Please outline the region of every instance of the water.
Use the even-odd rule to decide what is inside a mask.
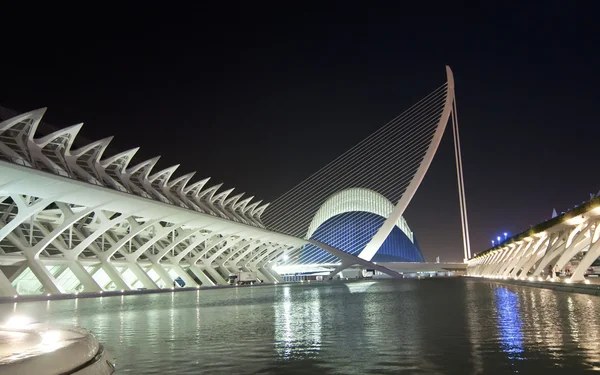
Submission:
[[[414,374],[569,374],[600,371],[600,297],[556,292],[542,289],[496,284],[481,280],[453,279],[367,281],[350,283],[300,284],[119,297],[10,304],[0,305],[0,318],[16,313],[55,323],[80,325],[91,329],[116,357],[119,374],[274,374],[278,373],[383,374],[409,373]]]

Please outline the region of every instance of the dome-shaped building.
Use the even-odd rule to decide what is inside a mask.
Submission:
[[[315,214],[306,234],[306,238],[321,242],[358,257],[393,211],[394,205],[382,195],[372,190],[361,188],[351,188],[336,193],[327,199]],[[402,216],[378,250],[370,260],[374,262],[424,262],[421,251],[413,233]],[[337,258],[312,244],[307,244],[293,259],[288,259],[288,264],[314,264],[324,265],[338,262]]]

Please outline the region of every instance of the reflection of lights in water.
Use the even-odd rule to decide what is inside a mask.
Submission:
[[[291,288],[287,285],[283,290],[283,298],[281,302],[275,305],[275,344],[276,350],[279,356],[285,359],[291,359],[311,354],[320,350],[321,342],[321,309],[319,292],[318,288],[302,292],[311,295],[307,296],[299,295],[297,301],[292,301],[291,294]]]
[[[578,342],[579,340],[579,326],[574,313],[574,307],[573,300],[571,296],[568,296],[567,300],[568,310],[568,317],[570,329],[571,334],[574,342]]]
[[[495,292],[496,298],[496,308],[498,312],[498,322],[499,338],[504,352],[508,354],[508,358],[512,360],[514,359],[521,360],[521,353],[523,353],[523,334],[521,330],[522,324],[519,309],[519,300],[516,294],[504,288],[497,288]]]
[[[365,282],[353,283],[345,284],[348,288],[351,294],[352,293],[362,293],[366,292],[369,287],[376,283],[377,282],[371,281],[369,282]]]

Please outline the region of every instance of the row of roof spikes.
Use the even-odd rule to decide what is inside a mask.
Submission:
[[[211,177],[189,184],[196,172],[192,172],[171,180],[173,174],[180,165],[175,165],[150,175],[160,156],[154,157],[129,168],[129,163],[140,147],[131,149],[101,160],[105,150],[113,138],[112,136],[81,147],[75,150],[71,150],[75,138],[84,123],[64,128],[39,138],[34,138],[38,126],[47,108],[42,108],[30,112],[24,113],[0,122],[0,156],[15,163],[52,172],[60,175],[133,194],[236,221],[256,226],[264,227],[259,219],[269,204],[258,201],[251,203],[253,196],[242,199],[243,193],[229,197],[234,188],[218,192],[222,183],[203,189]]]

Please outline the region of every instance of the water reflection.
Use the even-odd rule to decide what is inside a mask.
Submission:
[[[346,284],[344,284],[349,290],[350,293],[364,293],[373,285],[377,283],[373,281],[368,281],[366,282],[357,282]]]
[[[518,295],[502,287],[498,287],[495,292],[499,335],[500,342],[502,346],[502,350],[507,353],[510,360],[522,360],[521,354],[524,352],[523,343],[522,323],[519,308],[519,300]]]
[[[292,300],[291,286],[284,286],[282,293],[283,295],[279,303],[275,304],[275,346],[278,356],[285,360],[309,357],[317,355],[320,349],[321,343],[321,317],[320,290],[317,286],[304,290],[297,300]]]
[[[51,321],[56,324],[78,324],[93,330],[108,349],[116,355],[120,374],[275,374],[311,373],[350,374],[399,373],[422,374],[568,374],[600,369],[600,297],[574,294],[460,278],[450,279],[317,283],[146,295],[42,302],[0,304],[0,318],[15,314],[29,316],[39,322]]]

